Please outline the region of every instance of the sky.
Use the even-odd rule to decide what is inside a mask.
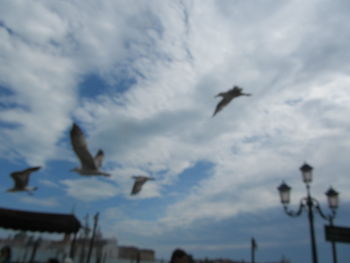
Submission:
[[[348,178],[350,149],[350,88],[350,28],[349,1],[312,0],[308,1],[178,0],[65,0],[55,1],[33,0],[1,0],[0,23],[0,207],[58,213],[74,213],[82,222],[87,213],[91,218],[99,211],[101,231],[105,237],[118,239],[119,244],[155,249],[157,258],[168,259],[175,248],[181,247],[196,258],[225,258],[250,260],[250,241],[253,236],[258,244],[256,261],[278,261],[284,256],[293,262],[311,262],[309,228],[306,213],[297,218],[290,218],[282,211],[277,188],[283,180],[292,187],[290,209],[297,209],[299,200],[306,194],[299,168],[305,161],[314,167],[314,180],[311,186],[312,195],[320,202],[325,213],[329,213],[324,193],[332,185],[340,194],[340,204],[335,222],[338,226],[348,226],[350,213],[350,182]],[[85,177],[69,170],[80,165],[70,145],[69,131],[75,121],[84,131],[89,149],[93,154],[103,148],[105,155],[103,170],[112,173],[111,177]],[[42,166],[41,170],[31,175],[30,184],[39,188],[34,194],[5,192],[14,183],[8,174],[30,166]],[[253,96],[237,98],[213,118],[213,112],[219,100],[215,95],[230,89],[236,84]],[[331,246],[324,238],[324,220],[316,214],[315,225],[320,263],[331,262]],[[146,183],[139,195],[129,196],[135,174],[151,176],[157,179]],[[348,244],[338,243],[338,262],[343,262],[350,257]]]

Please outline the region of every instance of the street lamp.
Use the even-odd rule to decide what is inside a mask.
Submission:
[[[328,191],[325,193],[328,199],[328,203],[331,210],[335,212],[335,211],[338,207],[339,203],[339,197],[338,199],[339,193],[336,191],[331,187],[330,187]]]
[[[326,194],[328,200],[328,204],[332,214],[325,215],[322,211],[318,201],[311,196],[310,188],[310,184],[312,181],[312,173],[313,167],[305,163],[300,167],[302,175],[302,179],[306,186],[307,192],[307,196],[301,199],[298,211],[293,211],[288,209],[288,205],[290,202],[290,197],[291,187],[289,186],[283,181],[279,187],[277,188],[279,192],[281,202],[287,215],[292,217],[296,217],[300,216],[302,212],[306,209],[308,214],[310,233],[312,260],[313,263],[318,263],[316,241],[315,237],[314,222],[314,210],[316,210],[323,219],[329,221],[330,225],[333,225],[333,220],[336,215],[336,210],[339,204],[339,194],[331,186],[329,189],[325,194]],[[335,242],[332,242],[333,262],[337,263],[337,258],[336,253]]]
[[[311,183],[312,179],[312,173],[313,167],[312,167],[306,163],[303,163],[305,164],[301,166],[300,169],[302,173],[302,178],[304,183],[308,184]]]
[[[290,201],[290,193],[291,187],[289,187],[283,180],[282,183],[278,188],[280,194],[281,202],[284,206],[288,205]]]

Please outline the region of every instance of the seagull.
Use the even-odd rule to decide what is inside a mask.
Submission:
[[[37,166],[39,167],[33,167],[25,169],[26,170],[12,172],[10,175],[13,178],[14,182],[14,187],[7,190],[7,192],[11,192],[26,191],[30,194],[34,191],[38,189],[37,187],[28,187],[29,177],[30,176],[32,172],[39,170],[41,167]]]
[[[99,170],[102,164],[104,157],[104,153],[100,148],[94,158],[90,153],[88,149],[84,134],[78,125],[74,123],[70,132],[71,142],[73,149],[80,161],[82,167],[72,169],[71,171],[79,173],[81,175],[91,176],[94,175],[101,176],[105,176],[109,177],[111,174]]]
[[[237,97],[242,96],[251,96],[251,94],[247,93],[243,93],[241,88],[237,86],[234,86],[234,87],[226,92],[222,92],[216,95],[215,97],[222,97],[221,101],[217,104],[216,108],[212,116],[213,117],[226,106],[231,102],[231,100]]]
[[[131,191],[130,195],[134,195],[138,194],[141,190],[143,185],[149,180],[155,180],[155,178],[151,177],[150,177],[139,175],[135,176],[132,176],[133,179],[135,179],[135,183],[134,181],[133,187]]]

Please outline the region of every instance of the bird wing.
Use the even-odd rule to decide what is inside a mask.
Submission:
[[[15,183],[15,188],[20,188],[18,189],[24,188],[28,185],[29,179],[30,174],[35,171],[39,170],[42,167],[31,167],[21,171],[17,171],[13,172],[10,174],[13,179]]]
[[[213,114],[213,117],[220,111],[228,104],[229,104],[232,99],[233,98],[229,98],[226,96],[227,97],[223,97],[223,98],[217,105],[215,110]]]
[[[218,93],[215,97],[223,97],[228,93],[226,92],[222,92]]]
[[[88,149],[84,134],[83,133],[79,126],[74,123],[70,133],[71,139],[71,143],[74,151],[79,159],[81,163],[82,169],[93,170],[93,169],[97,169],[94,159],[90,153]]]
[[[42,168],[39,166],[35,167],[31,167],[26,169],[22,171],[18,171],[21,173],[30,175],[31,173],[40,169]]]
[[[19,172],[14,172],[10,174],[14,181],[15,187],[15,188],[20,189],[22,189],[26,187],[28,183],[28,178],[29,176]]]
[[[141,176],[137,176],[133,178],[135,179],[135,181],[132,188],[131,195],[134,195],[140,192],[142,188],[142,187],[148,179],[146,178],[148,177]]]
[[[151,180],[155,180],[155,178],[153,177],[144,176],[140,175],[142,176],[133,176],[133,177],[135,180],[131,193],[131,195],[134,195],[140,192],[143,186],[147,181]]]
[[[132,188],[131,195],[134,195],[140,192],[144,183],[144,182],[135,181]]]
[[[104,152],[100,149],[97,153],[95,157],[94,156],[94,161],[97,168],[99,168],[103,165],[102,164],[104,157]]]

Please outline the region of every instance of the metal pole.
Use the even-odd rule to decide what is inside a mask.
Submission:
[[[336,242],[334,241],[331,242],[332,247],[333,261],[333,263],[337,263],[337,257],[336,246]],[[329,220],[330,221],[330,225],[333,226],[333,219],[331,216]]]
[[[140,255],[141,257],[140,252],[138,249],[136,257],[136,263],[140,263]]]
[[[91,256],[93,247],[94,240],[95,238],[96,230],[98,222],[99,213],[95,213],[97,214],[94,217],[94,223],[92,237],[91,237],[89,249],[87,259],[87,263],[91,262],[90,261]]]
[[[312,199],[310,193],[310,188],[308,184],[307,185],[307,192],[308,194],[307,199],[308,215],[310,230],[311,245],[312,253],[312,262],[314,263],[318,263],[317,252],[315,236],[314,225],[313,205]]]
[[[74,233],[73,240],[72,239],[71,244],[69,256],[71,259],[74,259],[75,253],[75,249],[76,241],[77,233],[78,232]]]
[[[34,240],[34,244],[32,252],[30,259],[30,261],[28,262],[32,263],[34,262],[37,250],[40,244],[41,240],[40,236],[35,242]]]
[[[85,261],[85,252],[86,240],[88,239],[89,231],[89,217],[88,213],[85,217],[85,225],[83,234],[81,250],[80,257],[80,263],[84,263]]]
[[[255,255],[256,243],[254,238],[252,238],[251,241],[251,262],[254,263],[255,263]]]

